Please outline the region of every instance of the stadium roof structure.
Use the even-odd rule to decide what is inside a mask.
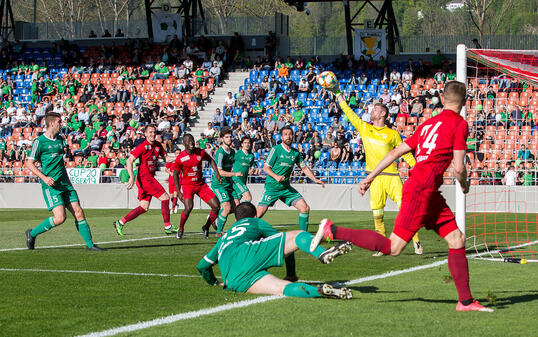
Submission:
[[[387,52],[391,54],[395,53],[397,45],[400,52],[403,51],[399,35],[399,32],[392,4],[393,0],[381,0],[377,1],[371,0],[310,0],[306,1],[298,0],[285,0],[286,3],[297,8],[300,11],[305,10],[305,4],[311,2],[341,2],[344,6],[346,29],[347,50],[349,55],[353,55],[353,44],[352,31],[354,26],[364,26],[364,23],[356,21],[358,15],[368,4],[377,12],[377,16],[374,22],[374,29],[387,29]],[[351,16],[350,1],[358,2],[362,2],[362,4],[356,12]],[[383,1],[383,5],[379,8],[373,3]]]

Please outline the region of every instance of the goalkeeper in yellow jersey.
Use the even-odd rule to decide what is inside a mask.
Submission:
[[[385,126],[385,121],[388,116],[388,109],[384,104],[376,103],[371,113],[372,125],[365,122],[348,106],[343,95],[339,90],[338,82],[332,89],[336,96],[336,100],[353,126],[358,130],[363,143],[366,159],[366,173],[370,173],[379,163],[387,153],[401,144],[402,140],[398,132]],[[374,219],[375,231],[386,237],[386,230],[384,222],[384,209],[387,197],[388,196],[400,207],[402,196],[402,184],[396,165],[393,163],[374,179],[370,188],[370,201]],[[424,253],[417,234],[413,236],[413,244],[416,254],[420,255]],[[415,160],[410,152],[402,157],[411,167],[415,165]],[[380,251],[373,256],[379,256],[383,255]]]

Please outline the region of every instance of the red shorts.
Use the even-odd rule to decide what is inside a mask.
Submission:
[[[211,199],[216,197],[216,196],[206,183],[204,183],[200,185],[183,185],[182,188],[183,198],[186,199],[193,199],[194,195],[196,194],[206,203],[208,203]]]
[[[168,179],[168,185],[169,193],[171,194],[177,191],[176,190],[176,189],[173,178],[171,175]]]
[[[136,184],[138,188],[138,201],[150,201],[152,197],[158,198],[165,193],[163,186],[153,177],[147,177],[143,178],[141,177],[137,177]]]
[[[451,232],[458,229],[454,215],[446,203],[446,201],[439,191],[420,188],[413,184],[404,184],[402,195],[402,201],[400,209],[395,221],[393,233],[408,243],[416,232],[423,227],[434,230],[443,238]]]

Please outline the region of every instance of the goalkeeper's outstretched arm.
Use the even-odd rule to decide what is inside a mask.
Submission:
[[[361,133],[363,124],[367,124],[352,110],[349,106],[346,101],[344,96],[339,90],[335,89],[336,100],[340,107],[347,117],[352,125]],[[334,86],[338,88],[338,85]]]

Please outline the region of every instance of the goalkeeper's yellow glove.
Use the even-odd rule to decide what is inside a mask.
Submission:
[[[333,93],[334,93],[335,96],[342,93],[340,89],[339,81],[337,80],[336,80],[333,86],[332,86],[326,89],[328,90]]]

